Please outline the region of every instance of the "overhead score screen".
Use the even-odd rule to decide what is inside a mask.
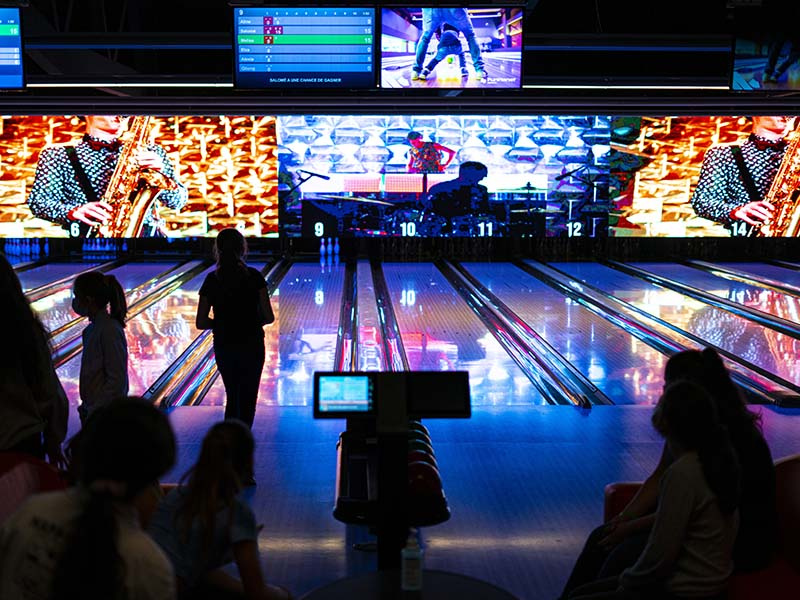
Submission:
[[[20,12],[18,8],[0,8],[0,89],[20,89],[24,87],[24,81],[22,59],[22,49],[20,27]]]
[[[464,7],[442,7],[438,5],[424,7],[386,8],[382,10],[381,33],[381,88],[472,88],[481,89],[518,88],[521,84],[522,45],[523,39],[523,11],[521,7],[485,6],[468,4]]]
[[[234,8],[235,46],[235,87],[251,89],[272,88],[367,88],[375,86],[375,61],[374,52],[375,8],[293,7]]]

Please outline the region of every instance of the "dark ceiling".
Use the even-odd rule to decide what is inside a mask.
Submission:
[[[669,84],[677,86],[722,87],[728,84],[732,34],[740,29],[762,29],[767,23],[800,23],[800,2],[770,0],[672,0],[665,2],[642,0],[529,0],[526,4],[524,72],[524,84],[605,86]],[[31,0],[23,10],[23,30],[26,47],[26,72],[30,84],[141,83],[141,88],[122,91],[111,86],[72,92],[80,96],[170,97],[180,93],[153,84],[188,83],[211,85],[192,89],[192,96],[209,98],[244,97],[230,90],[232,63],[230,3],[220,0],[201,1],[173,0]],[[56,90],[37,87],[28,91],[29,99],[65,95],[63,87]],[[522,90],[532,102],[553,102],[553,92]],[[713,102],[740,101],[726,92],[699,92]],[[387,104],[388,90],[365,96],[368,102]],[[616,101],[613,90],[592,93],[611,102]],[[584,92],[567,92],[569,98],[580,98]],[[274,5],[298,4],[293,2],[265,2]],[[505,99],[494,96],[489,100],[495,104]],[[791,104],[796,100],[784,97],[780,101]],[[349,97],[341,94],[335,100],[344,101]],[[740,6],[756,2],[761,7]]]

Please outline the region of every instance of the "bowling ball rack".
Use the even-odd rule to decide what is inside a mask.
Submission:
[[[340,434],[337,445],[336,495],[333,513],[334,518],[344,523],[376,526],[380,514],[378,502],[378,441],[376,432],[363,427],[363,421],[348,423],[348,429]],[[414,430],[409,428],[409,444],[406,475],[407,481],[408,525],[414,527],[431,526],[446,522],[452,515],[443,489],[442,480],[431,444],[411,435]],[[397,473],[397,478],[403,478],[403,473]]]

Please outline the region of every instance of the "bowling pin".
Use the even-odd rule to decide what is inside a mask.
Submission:
[[[335,254],[338,255],[340,251],[339,240],[338,236],[335,240],[334,251]]]

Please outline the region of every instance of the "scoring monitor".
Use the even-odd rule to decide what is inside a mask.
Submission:
[[[375,9],[366,7],[278,7],[236,8],[234,14],[235,52],[235,87],[252,89],[273,88],[366,88],[375,86],[374,36],[375,32]]]
[[[20,29],[20,8],[0,8],[0,89],[20,89],[24,87],[24,78],[22,60],[22,45]]]

